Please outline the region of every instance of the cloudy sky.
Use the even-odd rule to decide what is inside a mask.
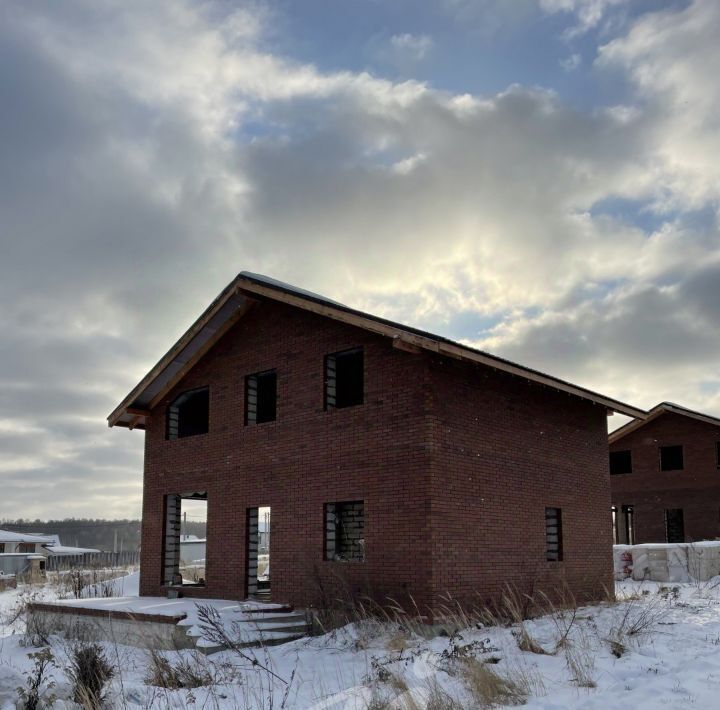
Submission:
[[[143,433],[106,429],[105,416],[233,276],[243,269],[269,274],[353,305],[479,346],[645,408],[665,399],[720,415],[720,41],[720,3],[715,0],[273,0],[266,2],[145,0],[0,2],[0,517],[133,516],[140,514]]]

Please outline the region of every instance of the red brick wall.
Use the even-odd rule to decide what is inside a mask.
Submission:
[[[437,596],[449,592],[464,604],[483,603],[498,596],[508,583],[525,595],[541,589],[550,594],[565,585],[579,598],[599,598],[612,586],[611,536],[608,524],[610,506],[607,455],[607,419],[605,408],[488,368],[479,369],[455,361],[438,359],[431,364],[434,401],[433,529],[434,587]],[[558,507],[562,509],[563,562],[547,562],[545,542],[545,507]]]
[[[390,340],[319,316],[269,302],[257,306],[212,349],[167,398],[168,402],[185,389],[206,385],[210,387],[210,434],[171,441],[164,440],[165,404],[158,406],[149,419],[146,442],[141,594],[160,595],[163,494],[207,489],[208,493],[207,587],[192,593],[212,597],[243,598],[245,593],[245,514],[248,507],[271,505],[271,566],[273,599],[303,605],[318,601],[321,591],[334,599],[346,586],[355,591],[400,597],[411,593],[423,604],[429,587],[429,541],[427,530],[429,453],[426,446],[426,360],[394,349]],[[366,562],[359,563],[324,562],[324,503],[364,499],[366,520]],[[363,345],[365,349],[365,405],[327,412],[323,408],[324,354]],[[277,421],[256,426],[243,427],[244,375],[272,368],[278,371]]]
[[[715,442],[720,441],[720,427],[673,413],[665,413],[610,445],[610,451],[632,450],[633,473],[611,476],[612,503],[620,510],[622,505],[634,505],[635,542],[666,542],[665,509],[683,508],[686,541],[720,538],[720,472],[716,464]],[[684,446],[684,469],[680,471],[659,471],[659,446],[678,445]]]
[[[406,601],[410,595],[423,610],[448,592],[467,604],[494,596],[506,581],[526,591],[534,583],[549,589],[564,577],[577,595],[597,596],[599,587],[611,580],[606,418],[603,408],[486,368],[394,349],[389,339],[270,301],[259,305],[230,330],[150,416],[146,435],[141,594],[161,595],[163,495],[194,490],[208,490],[207,586],[193,595],[243,599],[245,592],[245,509],[269,504],[272,510],[271,561],[273,599],[305,606],[342,595],[343,589]],[[357,564],[323,561],[323,507],[326,502],[365,500],[366,561]],[[365,347],[365,405],[326,413],[323,408],[323,355],[361,345]],[[206,385],[210,387],[210,434],[172,441],[165,441],[165,405],[183,390]],[[278,369],[278,421],[253,427],[243,427],[244,376],[271,368]],[[564,562],[545,562],[544,507],[553,505],[563,509]]]

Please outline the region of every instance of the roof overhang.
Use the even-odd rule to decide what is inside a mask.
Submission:
[[[662,402],[648,411],[646,417],[642,419],[629,422],[609,434],[608,440],[610,444],[614,443],[648,423],[667,413],[672,413],[687,417],[716,426],[720,427],[720,419],[707,414],[688,409],[679,405],[669,402]]]
[[[617,412],[635,418],[645,419],[646,412],[616,400],[507,360],[444,338],[353,309],[313,293],[255,274],[242,272],[230,283],[168,352],[148,373],[108,417],[108,425],[143,429],[150,412],[215,343],[246,313],[260,300],[273,300],[376,333],[391,339],[397,349],[413,352],[429,351],[445,356],[488,366],[590,401],[606,408],[610,413]]]

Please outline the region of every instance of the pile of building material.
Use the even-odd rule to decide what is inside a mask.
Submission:
[[[615,578],[619,580],[629,578],[640,581],[645,580],[661,582],[678,582],[707,581],[720,574],[720,541],[704,541],[692,543],[663,543],[632,545],[614,545],[614,566]]]

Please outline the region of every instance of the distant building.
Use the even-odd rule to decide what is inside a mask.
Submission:
[[[21,553],[30,554],[36,553],[41,554],[46,554],[45,546],[54,544],[55,538],[50,536],[20,533],[4,530],[0,530],[0,554],[17,554]]]
[[[198,537],[194,535],[180,535],[180,553],[181,563],[190,564],[202,562],[204,563],[206,555],[206,539]]]
[[[0,530],[0,554],[41,554],[45,556],[58,556],[79,555],[100,552],[96,549],[62,546],[59,536],[55,534],[48,535],[20,533],[4,530]]]
[[[0,574],[9,574],[13,575],[24,574],[33,566],[39,571],[45,568],[45,558],[61,556],[67,557],[99,552],[94,549],[63,546],[58,535],[42,535],[27,533],[19,533],[0,529]]]
[[[668,402],[662,402],[649,411],[646,420],[634,420],[609,435],[613,530],[615,541],[621,544],[699,541],[720,538],[720,419]]]

